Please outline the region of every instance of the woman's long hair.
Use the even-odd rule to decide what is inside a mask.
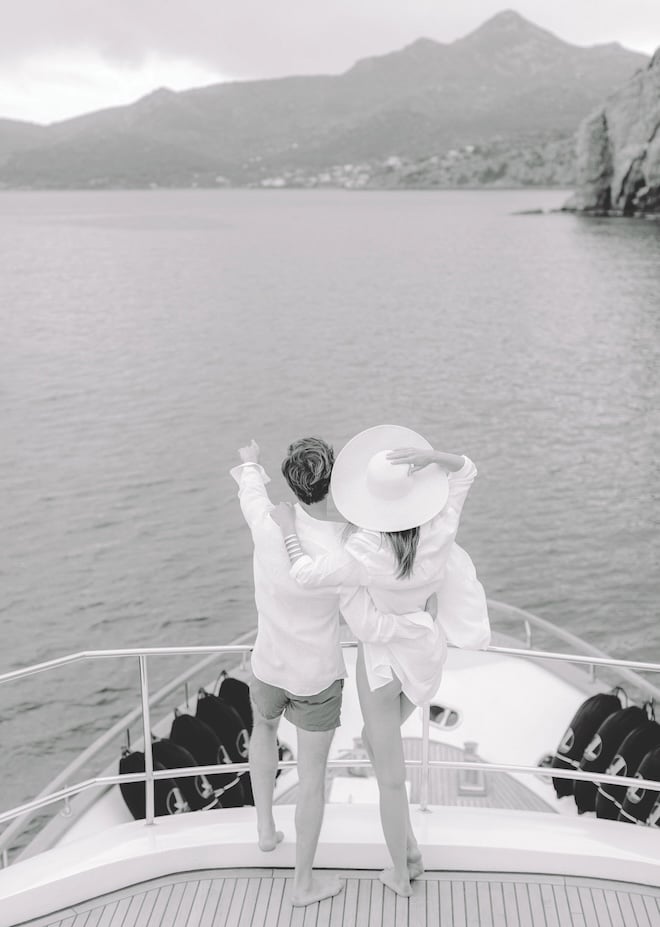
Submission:
[[[401,579],[409,577],[412,574],[414,562],[420,535],[420,527],[413,528],[394,532],[388,532],[384,533],[390,544],[397,560],[398,568],[396,578]]]
[[[420,527],[393,532],[381,532],[381,538],[387,539],[397,560],[398,571],[396,575],[397,579],[407,578],[412,574],[420,533]],[[344,544],[357,529],[355,525],[349,522],[344,529],[343,536]]]

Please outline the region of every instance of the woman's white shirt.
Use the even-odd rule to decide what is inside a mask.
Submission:
[[[439,685],[446,654],[447,640],[457,645],[477,649],[487,646],[491,638],[485,594],[469,556],[455,541],[464,502],[477,473],[475,464],[466,456],[463,468],[449,475],[449,495],[446,505],[436,517],[422,525],[412,575],[403,579],[397,578],[398,567],[395,555],[388,542],[379,532],[357,529],[348,536],[342,552],[314,558],[304,556],[293,565],[291,575],[304,586],[367,587],[376,607],[383,612],[401,614],[423,609],[429,595],[438,594],[438,617],[426,635],[412,640],[364,643],[365,664],[370,687],[374,689],[391,681],[394,672],[400,680],[404,693],[416,704],[422,704],[434,695]]]

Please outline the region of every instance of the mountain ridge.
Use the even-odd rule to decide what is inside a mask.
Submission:
[[[7,187],[82,187],[259,184],[272,177],[298,171],[310,174],[337,164],[380,163],[393,156],[417,160],[460,147],[509,139],[517,145],[526,137],[543,144],[572,136],[582,119],[637,68],[645,65],[649,57],[617,46],[575,47],[509,9],[496,15],[467,35],[447,44],[423,37],[391,53],[362,59],[339,75],[297,75],[273,79],[228,82],[178,92],[160,87],[131,104],[88,113],[42,127],[32,123],[33,135],[17,129],[17,147],[11,151],[11,128],[0,129],[0,185]]]

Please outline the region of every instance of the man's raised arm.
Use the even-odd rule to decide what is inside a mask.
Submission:
[[[267,518],[274,507],[269,497],[265,486],[270,480],[259,461],[260,448],[253,438],[248,446],[239,448],[240,464],[231,469],[230,473],[239,486],[238,494],[242,512],[248,525],[252,528]]]

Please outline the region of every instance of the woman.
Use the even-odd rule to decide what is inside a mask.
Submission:
[[[304,586],[366,586],[379,611],[399,614],[424,609],[428,597],[438,593],[437,625],[426,636],[409,641],[364,642],[358,647],[357,686],[364,719],[363,740],[372,760],[379,786],[381,822],[394,867],[383,872],[380,879],[400,895],[411,894],[410,880],[423,872],[422,857],[411,827],[405,782],[405,768],[400,727],[416,706],[428,702],[438,689],[446,653],[446,641],[473,648],[487,647],[490,636],[485,596],[468,555],[454,542],[463,505],[477,469],[467,457],[435,451],[419,434],[399,426],[386,425],[368,429],[351,439],[338,456],[331,476],[331,492],[336,508],[348,523],[342,556],[325,555],[312,559],[302,550],[296,535],[293,511],[282,505],[276,514],[292,564],[292,576]]]

